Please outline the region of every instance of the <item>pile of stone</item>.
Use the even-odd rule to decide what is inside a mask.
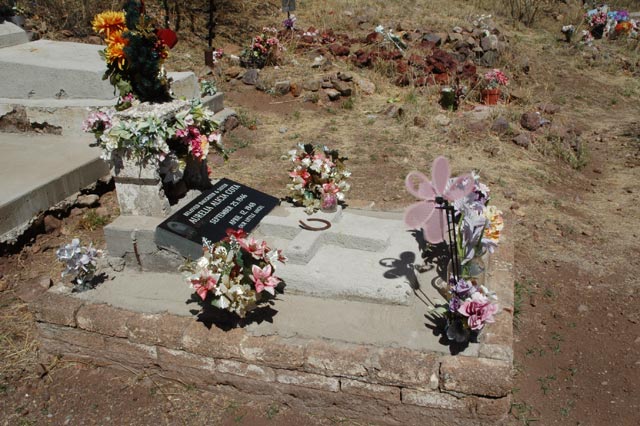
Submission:
[[[454,27],[448,34],[446,38],[446,44],[451,48],[453,56],[460,62],[470,60],[479,65],[486,67],[494,67],[499,59],[501,53],[504,52],[507,46],[507,41],[490,19],[478,19],[473,22],[473,25],[464,28],[459,26]]]

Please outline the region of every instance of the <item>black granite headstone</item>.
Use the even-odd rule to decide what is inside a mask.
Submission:
[[[177,252],[184,256],[193,259],[199,258],[202,254],[203,239],[214,243],[226,237],[226,231],[231,228],[235,230],[242,229],[248,233],[280,202],[277,198],[235,182],[225,178],[217,182],[211,189],[204,192],[194,200],[164,221],[155,230],[155,241],[158,246]]]

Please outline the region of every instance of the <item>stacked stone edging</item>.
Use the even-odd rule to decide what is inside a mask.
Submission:
[[[47,353],[101,365],[142,369],[164,378],[216,391],[239,392],[310,409],[319,408],[324,413],[358,418],[380,424],[400,424],[495,425],[505,420],[510,407],[512,357],[513,267],[513,243],[506,237],[503,246],[490,258],[488,281],[499,296],[502,312],[483,332],[475,350],[465,351],[469,356],[456,356],[417,351],[405,348],[380,347],[327,340],[250,335],[240,328],[224,331],[214,326],[209,329],[192,318],[166,314],[145,314],[93,303],[50,291],[34,302],[42,351]]]

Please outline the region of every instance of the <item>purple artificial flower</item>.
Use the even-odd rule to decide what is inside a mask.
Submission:
[[[460,307],[462,304],[460,300],[457,296],[453,296],[449,302],[449,311],[452,312],[457,312]]]
[[[477,291],[473,284],[469,281],[460,278],[457,282],[453,288],[453,292],[461,298],[465,298],[471,295]]]

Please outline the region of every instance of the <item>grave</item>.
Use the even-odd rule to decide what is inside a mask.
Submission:
[[[440,279],[434,267],[418,268],[423,262],[413,233],[406,230],[399,212],[374,212],[349,209],[312,216],[332,223],[330,229],[312,232],[297,226],[309,217],[301,209],[284,204],[273,209],[250,234],[282,249],[291,260],[276,271],[286,284],[283,294],[277,296],[276,302],[242,326],[221,321],[215,312],[201,313],[192,291],[176,271],[183,258],[155,231],[165,218],[142,216],[122,216],[104,229],[112,268],[102,269],[108,278],[92,290],[72,294],[66,286],[56,285],[34,304],[43,350],[64,358],[145,371],[203,388],[274,399],[291,405],[384,424],[495,424],[505,418],[510,407],[512,353],[513,249],[510,235],[505,235],[499,251],[488,259],[488,280],[500,299],[501,313],[483,330],[478,343],[472,343],[455,355],[439,332],[429,310],[440,296],[436,288]],[[190,216],[198,213],[207,202],[204,195],[173,207],[173,214],[192,210]],[[238,199],[230,195],[227,206]]]

